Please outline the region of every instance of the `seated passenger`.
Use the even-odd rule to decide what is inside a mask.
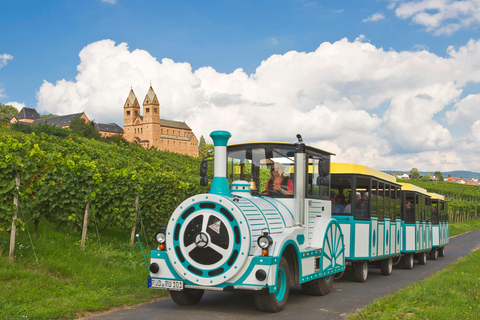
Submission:
[[[344,211],[344,207],[341,203],[342,201],[340,196],[335,193],[337,192],[333,191],[331,193],[332,209],[332,213],[343,213]]]
[[[265,189],[269,191],[269,195],[293,195],[293,183],[289,177],[284,176],[284,169],[282,163],[274,162],[271,167],[270,175],[270,179],[271,180],[267,181]]]
[[[356,196],[355,203],[358,208],[362,202],[362,197],[360,192],[356,192]],[[351,203],[350,203],[345,206],[343,213],[352,213]]]

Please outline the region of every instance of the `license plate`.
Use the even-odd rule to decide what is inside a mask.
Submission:
[[[151,279],[152,283],[151,287],[160,289],[177,290],[175,291],[183,290],[184,286],[184,285],[183,281],[172,280],[160,279]]]

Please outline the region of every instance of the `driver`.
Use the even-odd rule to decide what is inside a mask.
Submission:
[[[266,184],[266,190],[271,191],[275,194],[286,195],[293,195],[293,183],[289,177],[284,176],[284,168],[282,164],[277,162],[274,162],[271,167],[270,176],[270,180]]]

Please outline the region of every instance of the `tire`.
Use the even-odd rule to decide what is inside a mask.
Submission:
[[[387,276],[391,275],[393,268],[393,263],[392,258],[388,258],[388,259],[381,260],[381,274]]]
[[[359,262],[355,263],[353,267],[354,275],[354,281],[359,282],[365,282],[367,278],[368,274],[368,265],[366,261],[362,262]]]
[[[429,254],[430,261],[431,260],[437,260],[438,258],[438,250],[436,248],[432,248],[432,249]]]
[[[426,252],[422,252],[417,254],[418,264],[421,265],[425,265],[426,263]]]
[[[440,257],[444,257],[445,253],[445,247],[440,247],[438,250],[438,256]]]
[[[334,279],[334,275],[330,275],[325,277],[312,280],[301,284],[302,289],[308,294],[310,295],[319,296],[323,296],[329,294],[333,285]]]
[[[177,291],[171,290],[169,292],[171,297],[174,302],[180,305],[191,305],[196,304],[202,299],[204,292],[204,290],[191,289],[185,289],[181,291]]]
[[[411,270],[413,267],[414,263],[413,254],[409,253],[411,254],[404,254],[403,260],[404,268],[405,269],[407,269]]]
[[[258,293],[254,295],[255,304],[257,308],[261,311],[272,312],[278,312],[282,310],[285,306],[287,302],[289,294],[290,284],[290,275],[288,263],[285,257],[282,256],[280,262],[277,272],[277,276],[276,283],[277,291],[273,293]]]

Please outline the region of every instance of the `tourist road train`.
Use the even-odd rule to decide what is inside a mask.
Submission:
[[[149,287],[169,290],[171,298],[178,304],[185,305],[199,303],[205,290],[250,292],[259,311],[280,312],[287,303],[290,286],[300,285],[306,294],[320,296],[329,294],[335,278],[346,272],[353,272],[354,281],[366,282],[369,267],[380,267],[382,275],[391,275],[393,264],[401,261],[406,269],[413,269],[415,259],[421,264],[426,264],[427,254],[432,260],[444,255],[448,239],[447,203],[442,196],[428,193],[423,189],[410,184],[397,183],[395,177],[361,165],[331,163],[331,153],[306,145],[299,134],[296,143],[262,142],[227,145],[231,134],[226,131],[214,131],[210,135],[214,142],[213,179],[208,193],[195,195],[183,201],[172,214],[167,225],[155,235],[159,247],[150,252],[150,264]],[[203,159],[200,170],[200,184],[207,186],[208,159]]]

